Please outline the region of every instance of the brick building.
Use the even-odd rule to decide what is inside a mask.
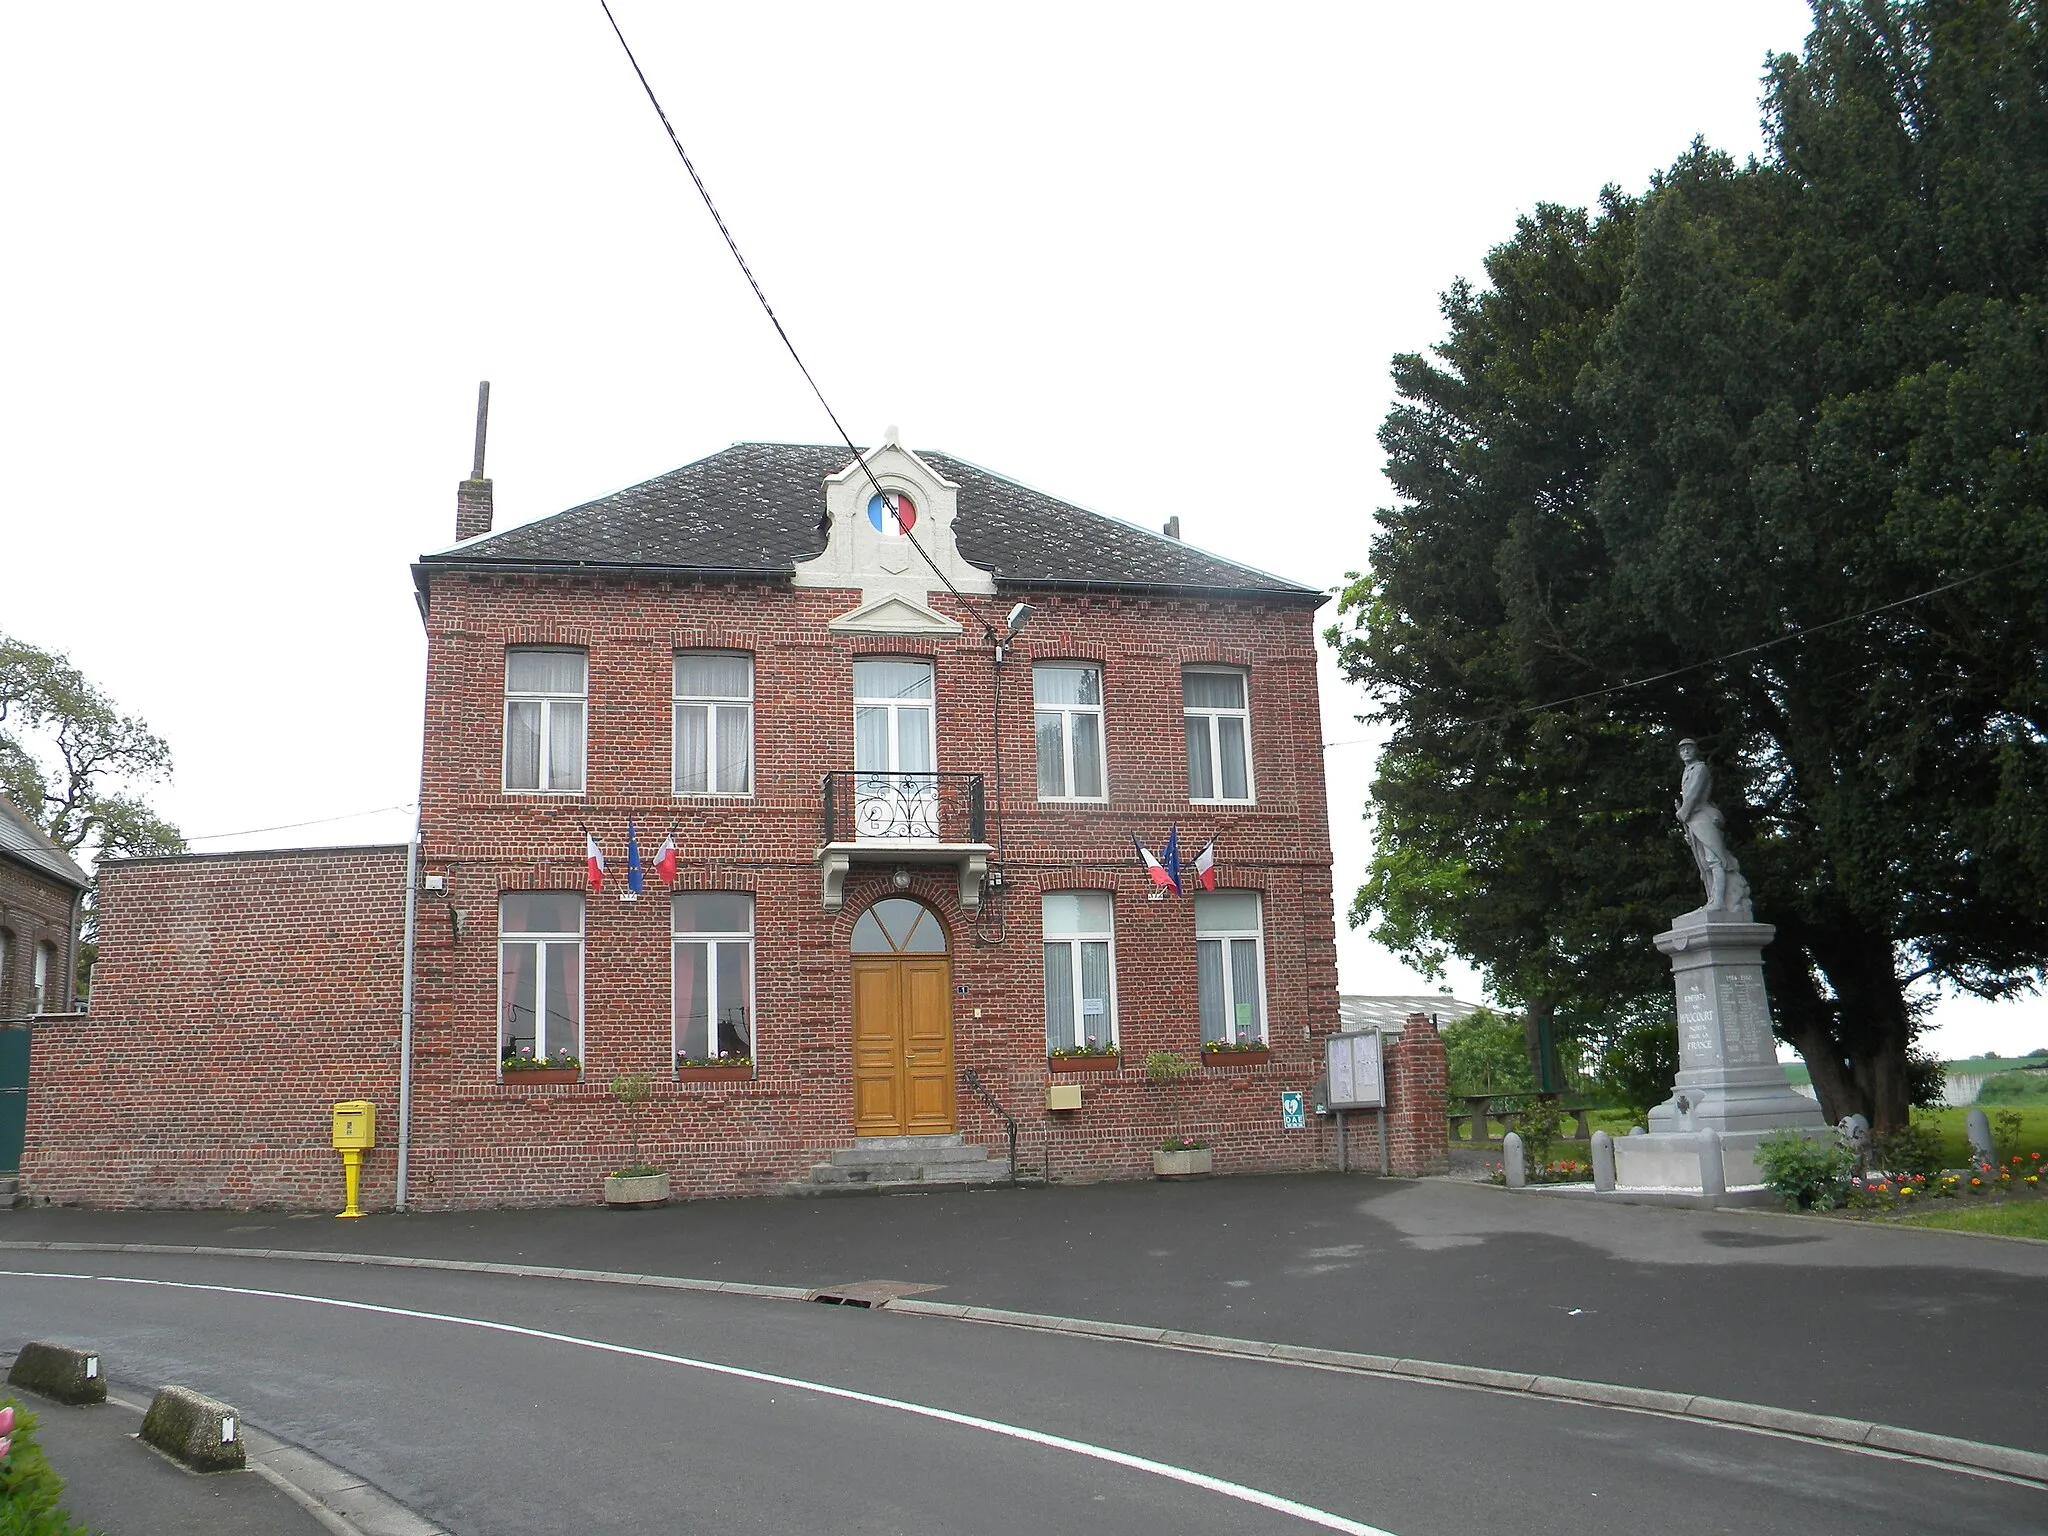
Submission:
[[[456,543],[413,567],[428,646],[405,1185],[417,1207],[590,1201],[634,1134],[607,1085],[626,1071],[653,1076],[637,1139],[684,1196],[752,1192],[817,1181],[998,1177],[1013,1117],[1024,1171],[1064,1178],[1138,1176],[1174,1129],[1209,1139],[1219,1172],[1324,1166],[1335,1152],[1327,1123],[1283,1128],[1281,1092],[1311,1089],[1338,1016],[1332,883],[1315,667],[1317,592],[1048,497],[963,461],[892,440],[858,460],[830,447],[743,444],[590,504],[495,534],[487,479],[460,486]],[[109,883],[95,1029],[179,1030],[141,953],[114,956],[122,936],[268,925],[279,981],[193,976],[226,1071],[261,1091],[277,1121],[195,1132],[170,1189],[118,1155],[136,1129],[91,1125],[31,1147],[32,1190],[57,1198],[330,1201],[331,1153],[278,1156],[292,1125],[334,1097],[373,1097],[395,1142],[406,849],[211,861],[138,861]],[[1390,1076],[1436,1073],[1437,1101],[1392,1138],[1404,1168],[1421,1170],[1441,1143],[1441,1046],[1412,1027],[1389,1055]],[[1159,851],[1172,830],[1186,862],[1214,842],[1213,887],[1156,888],[1133,843]],[[1149,1085],[1143,1062],[1162,1050],[1200,1064],[1177,1090]],[[96,1192],[65,1172],[64,1136],[114,1170]],[[371,1202],[393,1198],[397,1162],[380,1149],[365,1184]],[[261,913],[235,892],[288,878],[293,900]],[[1079,1108],[1048,1107],[1053,1086],[1081,1089]],[[330,995],[292,982],[355,977]],[[607,867],[595,889],[585,855],[594,843]],[[244,1064],[266,1037],[279,1061]],[[629,827],[642,889],[629,889]]]
[[[90,879],[71,857],[5,796],[0,796],[0,1020],[22,1020],[39,1014],[69,1011],[74,990],[80,906]]]

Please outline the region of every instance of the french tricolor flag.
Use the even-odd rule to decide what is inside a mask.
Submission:
[[[1157,857],[1134,837],[1134,842],[1153,884],[1180,893],[1177,841],[1177,829],[1169,831],[1169,836],[1163,850],[1164,859]]]
[[[676,880],[677,864],[677,851],[671,831],[666,837],[652,860],[653,867],[664,885],[673,886]]]
[[[1218,877],[1215,872],[1215,842],[1213,837],[1196,856],[1192,866],[1197,881],[1204,891],[1215,891]]]
[[[602,892],[606,866],[603,852],[592,834],[586,828],[586,857],[589,887],[594,892]]]

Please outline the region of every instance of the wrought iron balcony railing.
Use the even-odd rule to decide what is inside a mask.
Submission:
[[[979,844],[985,842],[986,818],[982,775],[959,773],[835,771],[823,775],[822,800],[824,841],[828,844],[868,841],[927,841],[950,844]]]

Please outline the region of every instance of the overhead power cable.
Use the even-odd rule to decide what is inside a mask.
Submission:
[[[186,836],[182,840],[187,843],[214,840],[329,824],[397,811],[414,809],[414,801],[379,808],[298,822],[219,833]]]
[[[848,451],[863,470],[875,494],[887,508],[887,496],[860,449],[855,444],[801,356],[739,248],[733,236],[626,39],[606,0],[600,0],[600,5],[675,150],[730,251],[763,310]],[[955,599],[980,619],[990,638],[994,636],[994,626],[954,584],[908,527],[899,526],[899,530]]]
[[[1949,592],[2026,563],[2030,557],[2022,557],[1902,598],[1821,623],[1805,626],[1766,641],[1648,676],[1496,714],[1478,717],[1468,723],[1481,725],[1497,723],[1649,685],[1756,654],[1844,625],[1854,623]],[[1355,738],[1323,742],[1325,748],[1365,744],[1376,738]]]

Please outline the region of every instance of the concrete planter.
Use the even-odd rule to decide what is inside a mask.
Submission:
[[[614,1208],[640,1208],[666,1204],[670,1197],[670,1175],[665,1172],[640,1176],[607,1176],[604,1182],[604,1198],[607,1205]]]
[[[1212,1172],[1212,1148],[1193,1148],[1175,1151],[1156,1149],[1151,1153],[1155,1175],[1159,1178],[1184,1178],[1206,1176]]]

